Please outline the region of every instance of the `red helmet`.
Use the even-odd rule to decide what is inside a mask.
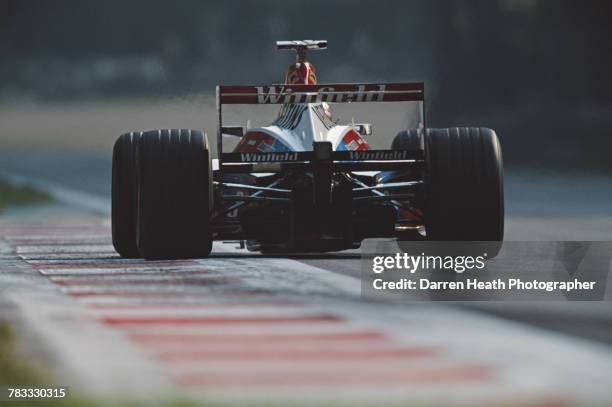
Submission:
[[[311,63],[306,60],[306,50],[319,50],[327,48],[327,41],[323,40],[316,41],[310,40],[303,40],[299,41],[277,41],[277,49],[282,50],[291,50],[297,52],[297,59],[294,65],[289,66],[285,79],[285,84],[317,84],[316,69]]]
[[[307,61],[297,62],[294,64],[289,66],[285,79],[285,84],[317,84],[316,69],[314,65]]]

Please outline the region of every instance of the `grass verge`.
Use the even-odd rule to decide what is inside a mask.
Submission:
[[[15,185],[1,178],[0,179],[0,210],[1,210],[9,206],[17,206],[41,203],[49,202],[52,201],[52,197],[45,192],[26,184],[22,185]]]

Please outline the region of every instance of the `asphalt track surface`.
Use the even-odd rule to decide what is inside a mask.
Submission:
[[[364,301],[359,294],[360,261],[358,252],[272,257],[241,251],[228,244],[216,244],[211,259],[180,262],[148,262],[118,259],[110,244],[108,220],[98,209],[110,203],[110,157],[45,153],[33,154],[0,154],[0,170],[41,181],[49,187],[82,192],[82,196],[68,195],[66,204],[49,210],[44,221],[27,222],[16,212],[2,222],[4,276],[31,275],[39,286],[48,286],[48,296],[24,295],[11,299],[22,307],[24,315],[70,360],[65,377],[76,376],[93,390],[140,388],[153,394],[162,389],[182,389],[223,399],[338,400],[403,400],[432,403],[524,402],[529,403],[564,402],[580,404],[610,403],[605,390],[612,373],[612,309],[607,302],[582,303],[565,301],[465,303],[416,302],[397,304]],[[606,178],[586,177],[567,178],[548,174],[510,173],[506,178],[507,206],[507,240],[612,240],[609,182]],[[85,212],[78,202],[83,198],[102,203]],[[99,346],[105,357],[92,355],[83,345]],[[123,374],[113,373],[118,363],[126,368]],[[134,383],[143,370],[149,373]]]

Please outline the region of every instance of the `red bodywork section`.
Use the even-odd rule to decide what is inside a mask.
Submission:
[[[284,147],[284,145],[273,136],[267,133],[254,131],[254,132],[249,131],[245,135],[234,149],[234,152],[261,152],[278,151],[277,144]],[[287,150],[286,147],[283,151]]]
[[[360,134],[353,130],[349,130],[343,137],[341,142],[340,142],[339,146],[343,144],[345,145],[345,150],[356,151],[370,150],[369,144],[362,138]]]

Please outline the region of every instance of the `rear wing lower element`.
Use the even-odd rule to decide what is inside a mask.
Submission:
[[[422,150],[377,150],[355,151],[332,151],[330,142],[315,143],[314,151],[270,153],[224,153],[222,169],[224,173],[273,173],[291,170],[307,170],[317,163],[323,163],[333,171],[371,171],[398,170],[410,168],[421,168],[423,163],[424,155]]]

